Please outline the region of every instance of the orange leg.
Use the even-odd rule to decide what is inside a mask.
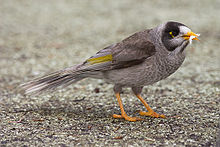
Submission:
[[[141,118],[135,117],[129,117],[124,110],[123,105],[121,100],[120,95],[119,93],[116,93],[116,95],[121,111],[121,115],[115,114],[113,114],[113,117],[116,118],[123,118],[128,121],[134,121],[143,120]]]
[[[150,108],[150,107],[144,100],[140,95],[136,95],[139,99],[144,105],[146,108],[148,112],[144,112],[142,111],[138,112],[141,114],[139,115],[146,116],[147,116],[159,118],[165,118],[165,115],[156,113],[157,112],[153,112],[155,111]]]

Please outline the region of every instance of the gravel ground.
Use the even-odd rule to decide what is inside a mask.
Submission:
[[[220,101],[220,23],[219,10],[220,2],[212,0],[178,0],[163,1],[137,0],[106,1],[96,0],[72,1],[46,0],[31,1],[25,0],[16,1],[8,0],[1,0],[0,9],[0,135],[0,146],[71,146],[75,145],[90,146],[176,146],[216,146],[216,141],[220,147],[219,123]],[[183,65],[177,72],[167,79],[150,86],[144,87],[143,96],[154,110],[169,116],[165,119],[159,119],[144,117],[144,121],[134,122],[129,122],[119,119],[112,119],[111,114],[120,112],[116,99],[113,94],[112,85],[108,84],[101,80],[86,79],[62,90],[58,90],[54,93],[47,93],[37,96],[23,96],[17,92],[16,87],[20,84],[31,79],[59,69],[79,63],[106,46],[119,41],[135,32],[155,26],[168,20],[175,20],[190,26],[194,32],[201,33],[200,41],[194,43],[186,49],[188,55]],[[144,110],[144,106],[132,95],[130,89],[124,89],[122,96],[126,112],[130,115],[137,116],[137,110]]]

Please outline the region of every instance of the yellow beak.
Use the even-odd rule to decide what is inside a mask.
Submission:
[[[190,40],[188,39],[192,38],[192,40],[200,40],[196,37],[199,37],[199,34],[195,34],[194,32],[190,31],[189,32],[188,31],[186,35],[185,33],[182,37],[186,40]]]

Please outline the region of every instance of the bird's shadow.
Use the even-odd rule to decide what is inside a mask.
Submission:
[[[28,113],[34,117],[36,116],[41,117],[49,117],[51,118],[64,117],[68,119],[76,119],[78,118],[88,120],[94,119],[95,120],[97,119],[112,118],[112,114],[121,114],[120,109],[117,103],[107,103],[109,104],[101,103],[97,103],[93,101],[88,99],[74,100],[69,99],[65,100],[59,100],[59,98],[54,98],[44,102],[45,103],[38,104],[33,107],[29,106],[25,108],[21,106],[19,109],[12,109],[14,110],[8,113],[24,113],[25,115]],[[141,104],[135,105],[134,103],[135,107],[130,107],[125,105],[127,114],[134,116],[138,116],[137,110],[140,105],[141,107]]]
[[[34,105],[29,105],[28,107],[24,105],[19,108],[15,108],[12,110],[8,111],[8,113],[22,113],[25,115],[29,113],[29,115],[47,117],[51,117],[49,118],[62,116],[68,118],[66,119],[82,118],[80,119],[97,118],[102,118],[111,117],[113,113],[120,113],[119,107],[118,110],[116,104],[110,104],[110,105],[102,103],[103,104],[97,103],[92,101],[87,99],[87,100],[82,99],[80,100],[65,100],[61,101],[61,100],[54,98],[56,99],[49,99],[49,100],[44,102],[44,103]]]

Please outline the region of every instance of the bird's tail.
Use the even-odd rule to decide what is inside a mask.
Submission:
[[[80,70],[77,69],[77,66],[72,66],[74,67],[67,68],[63,70],[58,71],[44,76],[33,80],[29,82],[25,83],[19,86],[24,94],[28,94],[35,93],[33,94],[40,93],[43,91],[52,90],[60,86],[64,87],[69,86],[69,85],[85,78]]]

